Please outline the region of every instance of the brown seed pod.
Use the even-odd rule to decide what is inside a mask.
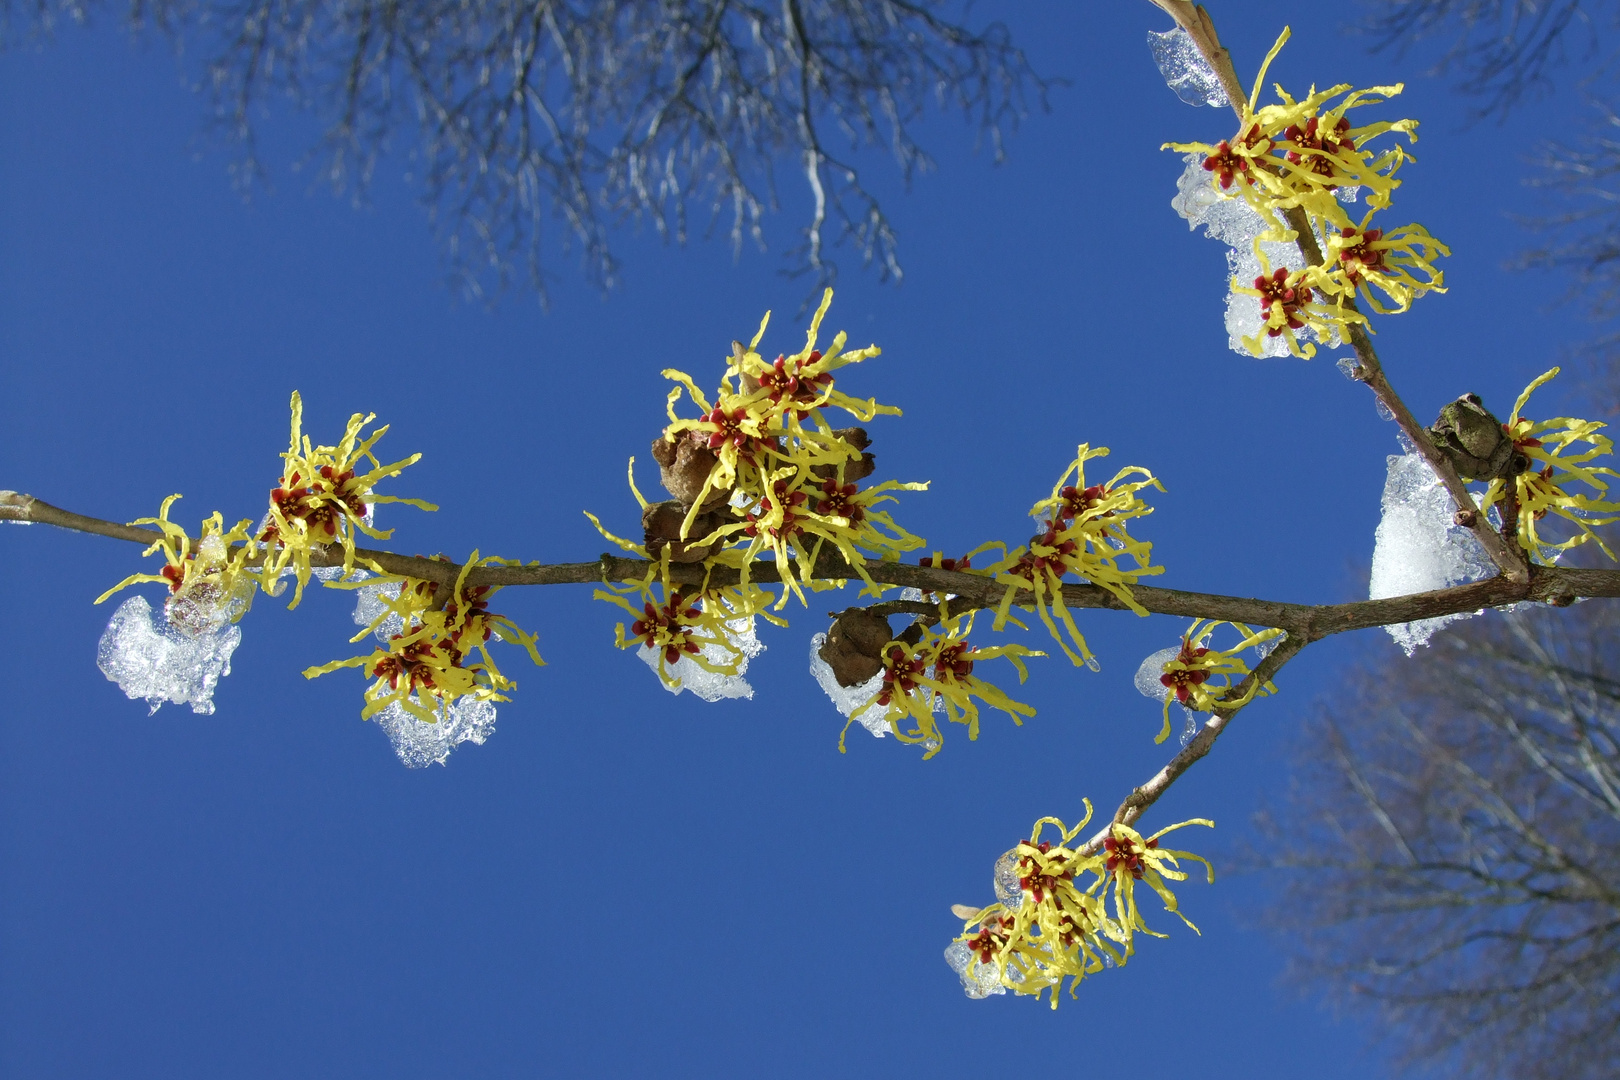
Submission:
[[[664,547],[669,546],[671,561],[675,563],[698,563],[722,547],[722,540],[701,547],[696,543],[728,522],[729,516],[722,511],[698,514],[688,532],[688,540],[680,540],[680,531],[689,507],[677,501],[670,501],[648,504],[641,513],[645,547],[651,557],[658,558]]]
[[[883,669],[882,648],[894,638],[888,621],[861,608],[850,608],[836,617],[818,656],[830,666],[839,685],[846,687],[859,685],[869,680]]]
[[[717,460],[715,455],[706,445],[707,436],[700,432],[689,431],[675,436],[673,441],[663,435],[653,441],[651,452],[660,469],[662,483],[672,497],[689,507],[697,500]],[[724,504],[729,496],[727,491],[711,492],[706,507],[711,508]]]
[[[846,461],[843,466],[845,483],[857,482],[871,475],[875,469],[875,455],[863,452],[859,458]],[[856,451],[865,451],[872,443],[864,427],[851,427],[842,429],[834,429],[832,435]],[[812,473],[822,479],[834,479],[837,474],[837,466],[823,465],[812,468]]]

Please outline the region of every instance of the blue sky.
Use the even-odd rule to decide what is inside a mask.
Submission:
[[[1170,934],[1052,1011],[1027,999],[969,1002],[939,955],[956,929],[949,904],[989,902],[990,865],[1041,814],[1074,817],[1085,795],[1106,811],[1163,762],[1157,707],[1130,686],[1140,658],[1175,641],[1182,621],[1093,612],[1081,619],[1103,671],[1038,660],[1019,696],[1040,711],[1020,729],[994,715],[975,744],[955,734],[934,760],[861,735],[837,753],[840,719],[805,672],[806,642],[836,598],[797,612],[750,671],[754,701],[711,704],[666,694],[637,660],[612,648],[614,611],[578,587],[507,591],[495,606],[539,634],[545,669],[507,658],[519,688],[487,746],[462,746],[444,767],[406,771],[360,711],[358,674],[303,680],[302,668],[349,653],[348,599],[317,593],[292,613],[261,597],[209,717],[127,701],[95,668],[95,644],[110,611],[92,598],[141,565],[133,545],[39,528],[0,530],[5,696],[0,733],[0,1074],[23,1077],[974,1076],[1011,1068],[1101,1064],[1203,1077],[1383,1076],[1375,1027],[1333,1017],[1281,981],[1285,946],[1264,930],[1265,877],[1231,875],[1182,893],[1202,938],[1151,914]],[[603,299],[559,262],[549,314],[515,291],[491,309],[458,300],[395,158],[358,209],[286,168],[313,129],[284,111],[266,121],[274,188],[245,203],[233,193],[183,64],[155,42],[133,47],[109,21],[0,58],[0,484],[84,513],[128,521],[182,491],[178,519],[257,517],[278,471],[290,391],[303,393],[307,431],[332,442],[351,411],[377,411],[394,455],[425,455],[391,490],[439,503],[440,512],[388,511],[397,550],[576,561],[603,550],[582,509],[627,532],[636,520],[623,469],[660,429],[668,365],[713,383],[732,340],[776,309],[765,349],[792,351],[804,284],[779,277],[774,257],[623,232],[624,286]],[[847,265],[828,324],[885,353],[847,376],[848,388],[906,410],[871,425],[882,478],[931,481],[896,516],[949,555],[991,538],[1022,541],[1028,511],[1085,440],[1153,469],[1167,489],[1144,528],[1172,586],[1321,603],[1355,598],[1369,556],[1392,429],[1330,360],[1252,361],[1225,350],[1222,247],[1190,232],[1168,207],[1181,163],[1159,143],[1229,135],[1230,113],[1186,107],[1161,84],[1143,39],[1167,20],[1150,5],[981,5],[1007,20],[1040,72],[1069,77],[993,168],[953,117],[926,126],[940,168],[905,191],[880,179],[909,273],[897,288]],[[1570,119],[1553,101],[1498,125],[1467,126],[1464,103],[1396,57],[1371,57],[1315,6],[1263,2],[1217,8],[1222,33],[1247,78],[1286,18],[1295,36],[1272,73],[1289,85],[1409,81],[1399,112],[1425,122],[1396,207],[1452,246],[1447,293],[1378,326],[1385,366],[1420,417],[1469,389],[1499,408],[1590,328],[1553,303],[1560,283],[1503,269],[1528,236],[1508,215],[1534,209],[1519,156]],[[1145,820],[1217,819],[1195,848],[1221,858],[1241,845],[1263,793],[1284,788],[1290,732],[1356,650],[1388,647],[1372,635],[1313,647]],[[801,199],[789,183],[767,235],[789,247]]]

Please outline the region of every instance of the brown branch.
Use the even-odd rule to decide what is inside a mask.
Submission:
[[[1620,597],[1620,571],[1535,566],[1526,582],[1515,582],[1503,576],[1440,590],[1397,597],[1338,604],[1316,605],[1135,585],[1131,594],[1141,607],[1152,614],[1219,619],[1288,630],[1290,635],[1310,642],[1338,633],[1528,601],[1564,605],[1579,597]],[[640,580],[657,564],[644,559],[606,555],[589,562],[479,567],[468,573],[468,585],[505,586],[580,584]],[[1007,584],[982,575],[892,562],[868,562],[864,568],[879,583],[956,596],[947,607],[953,613],[1000,605]],[[24,494],[0,490],[0,519],[44,524],[145,544],[160,540],[158,531],[75,514]],[[358,547],[357,560],[374,562],[386,572],[453,585],[462,567],[456,563]],[[1090,583],[1063,586],[1064,603],[1071,608],[1129,610],[1115,595]],[[672,564],[670,580],[683,584],[736,584],[740,572],[728,567],[705,568],[700,564]],[[820,580],[850,580],[859,576],[844,559],[823,554],[811,575]],[[765,585],[781,581],[775,564],[762,562],[751,567],[750,579]],[[310,561],[319,567],[342,564],[341,548],[316,549]],[[890,601],[882,613],[932,613],[932,605]]]

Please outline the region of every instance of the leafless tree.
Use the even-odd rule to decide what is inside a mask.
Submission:
[[[736,253],[748,238],[765,249],[762,218],[778,204],[773,169],[784,164],[804,178],[809,206],[800,241],[788,254],[788,269],[828,284],[837,271],[828,249],[844,240],[884,277],[901,275],[895,229],[854,162],[861,144],[885,144],[906,181],[932,163],[913,133],[929,102],[963,111],[999,160],[1003,138],[1047,88],[999,23],[975,30],[947,15],[945,0],[388,0],[130,0],[127,21],[171,35],[202,54],[216,119],[246,150],[240,178],[255,178],[254,129],[268,102],[280,95],[317,113],[325,132],[310,156],[333,187],[363,193],[382,156],[414,126],[413,170],[459,278],[475,294],[504,283],[517,265],[544,296],[546,258],[577,243],[586,276],[607,288],[619,272],[609,233],[626,220],[649,222],[665,237],[685,242],[694,210],[706,232],[723,226]],[[93,15],[94,0],[0,0],[8,38]]]
[[[1582,604],[1571,612],[1494,612],[1437,635],[1432,647],[1410,660],[1392,650],[1363,666],[1309,725],[1299,778],[1285,805],[1266,817],[1267,861],[1284,868],[1288,885],[1275,910],[1285,926],[1298,932],[1302,970],[1347,999],[1373,1002],[1389,1014],[1409,1056],[1454,1065],[1458,1074],[1572,1079],[1620,1076],[1620,614],[1612,605]]]

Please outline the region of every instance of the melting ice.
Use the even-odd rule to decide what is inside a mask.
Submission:
[[[496,703],[463,697],[443,708],[436,723],[423,722],[396,702],[374,715],[371,720],[385,731],[401,761],[409,768],[421,768],[433,763],[444,764],[452,750],[460,743],[469,742],[481,746],[494,731],[496,716]],[[421,702],[413,694],[413,701]]]
[[[725,644],[714,642],[704,645],[701,654],[711,664],[722,665],[736,661],[736,673],[726,674],[709,671],[698,665],[691,656],[683,654],[674,664],[664,664],[664,672],[680,682],[677,686],[659,679],[665,688],[676,695],[687,689],[704,701],[739,698],[752,699],[753,689],[743,676],[751,659],[765,650],[765,645],[756,638],[752,617],[728,621],[725,625]],[[660,650],[643,645],[633,651],[658,675]]]
[[[1191,105],[1226,106],[1230,101],[1216,74],[1185,30],[1178,26],[1167,33],[1149,32],[1148,40],[1155,63],[1168,85],[1180,99]]]

